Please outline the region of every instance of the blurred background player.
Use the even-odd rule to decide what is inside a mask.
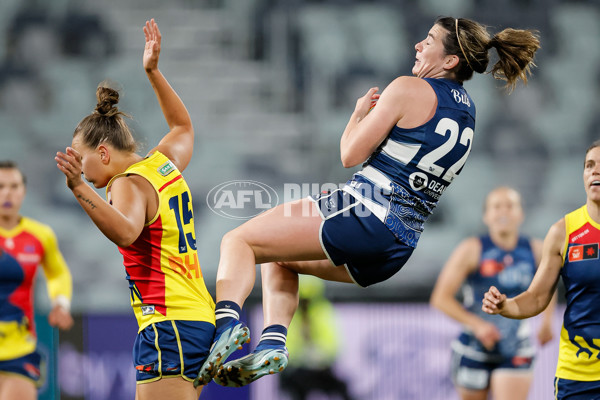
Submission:
[[[533,278],[541,257],[542,241],[519,234],[524,218],[520,194],[510,187],[499,187],[488,193],[484,206],[483,220],[488,229],[488,234],[466,239],[456,248],[441,271],[431,297],[431,305],[463,325],[463,331],[453,344],[452,377],[458,392],[463,400],[486,400],[490,391],[496,400],[526,400],[533,376],[534,346],[530,339],[530,330],[527,322],[508,320],[490,316],[481,310],[480,302],[490,285],[496,285],[508,293],[519,293],[526,289]],[[546,311],[537,336],[542,346],[552,339],[551,323],[555,305],[554,300]],[[455,299],[455,295],[462,286],[463,290],[463,306]]]
[[[334,372],[334,364],[342,344],[339,338],[340,331],[336,323],[336,315],[334,307],[325,296],[325,282],[316,277],[302,274],[299,278],[299,306],[289,326],[286,345],[289,350],[295,356],[290,359],[287,369],[280,375],[280,387],[294,400],[307,400],[312,392],[326,393],[329,397],[340,398],[344,400],[351,400],[346,383]]]
[[[506,80],[508,88],[513,88],[520,78],[525,82],[540,42],[534,31],[507,29],[491,36],[481,24],[468,19],[443,17],[435,21],[425,39],[415,45],[416,58],[412,71],[414,77],[402,76],[396,79],[379,95],[378,88],[372,88],[358,100],[341,138],[340,151],[343,166],[349,168],[365,163],[364,168],[353,176],[344,188],[324,195],[283,204],[246,222],[223,237],[216,286],[217,299],[215,344],[198,377],[197,384],[206,383],[219,371],[216,382],[226,386],[243,386],[267,374],[279,372],[287,365],[288,353],[284,345],[287,328],[297,307],[297,273],[314,275],[324,279],[356,284],[365,287],[388,279],[401,269],[413,252],[424,226],[445,189],[460,172],[470,153],[475,128],[475,105],[462,84],[475,73],[485,73],[489,62],[489,49],[496,48],[500,57],[490,72],[494,77]],[[298,263],[274,264],[268,268],[263,284],[271,292],[263,338],[248,357],[222,364],[249,331],[238,319],[241,309],[255,283],[255,263],[298,261]],[[376,101],[377,106],[368,112]]]
[[[566,292],[566,305],[560,339],[558,360],[554,384],[555,399],[583,400],[600,398],[600,348],[597,344],[600,340],[600,260],[599,256],[600,230],[600,141],[596,141],[586,151],[583,174],[583,181],[587,197],[585,205],[565,215],[548,230],[543,246],[541,263],[530,286],[522,293],[517,295],[507,292],[495,286],[491,286],[482,300],[482,310],[490,314],[499,314],[507,318],[520,319],[532,317],[543,311],[551,300],[560,276],[562,276]]]
[[[52,306],[48,319],[51,326],[55,326],[61,329],[70,329],[74,322],[70,313],[70,305],[72,293],[72,281],[70,272],[59,249],[55,234],[50,227],[20,214],[20,210],[26,194],[26,178],[15,163],[11,161],[0,161],[0,254],[0,325],[0,400],[16,399],[28,400],[37,398],[37,387],[41,385],[40,368],[41,358],[36,349],[36,334],[34,324],[34,307],[35,279],[38,268],[41,265],[47,280],[47,286]]]
[[[136,369],[136,399],[197,399],[202,388],[195,389],[192,382],[206,357],[214,334],[214,303],[205,286],[197,255],[191,192],[181,173],[187,166],[193,154],[194,132],[190,116],[184,104],[158,68],[161,34],[155,21],[151,20],[144,25],[145,43],[143,65],[170,130],[146,157],[136,154],[136,144],[120,110],[115,106],[120,98],[118,92],[101,84],[97,90],[97,105],[95,111],[83,119],[75,129],[72,145],[55,157],[58,167],[66,176],[66,182],[81,206],[105,236],[116,244],[123,256],[131,293],[131,303],[140,328],[134,346],[134,365]],[[82,175],[97,188],[106,187],[107,202],[82,180]]]

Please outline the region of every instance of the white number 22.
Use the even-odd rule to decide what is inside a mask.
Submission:
[[[452,182],[460,168],[464,165],[471,150],[473,136],[474,132],[469,126],[464,129],[460,138],[460,144],[468,147],[466,152],[458,161],[448,168],[443,176],[444,168],[435,163],[446,155],[453,149],[457,142],[459,134],[459,126],[457,122],[448,118],[442,118],[438,123],[435,130],[437,134],[445,136],[448,131],[450,135],[447,141],[440,146],[429,153],[423,156],[417,165],[419,169],[426,171],[448,182]]]

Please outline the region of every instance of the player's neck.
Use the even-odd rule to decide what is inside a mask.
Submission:
[[[21,215],[17,215],[15,216],[0,216],[0,227],[4,229],[9,230],[15,228],[19,223],[21,219]]]
[[[587,212],[590,218],[597,223],[600,224],[600,205],[598,202],[588,199],[586,203]]]
[[[517,245],[519,236],[519,232],[490,232],[490,237],[493,243],[497,246],[505,250],[513,250]]]

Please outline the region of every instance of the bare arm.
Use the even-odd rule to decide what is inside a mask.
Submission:
[[[134,175],[119,178],[114,181],[111,188],[112,206],[98,195],[94,190],[81,179],[81,155],[75,150],[68,146],[66,153],[58,152],[55,158],[58,168],[66,175],[67,185],[72,191],[77,200],[83,209],[105,236],[119,246],[126,247],[135,241],[140,234],[145,224],[148,201],[148,194],[152,188],[149,182],[140,176]]]
[[[482,319],[478,316],[468,311],[456,300],[455,295],[469,274],[473,272],[478,266],[481,253],[481,241],[477,238],[469,238],[462,242],[454,251],[444,266],[438,278],[430,299],[430,304],[458,322],[466,326],[486,348],[491,349],[500,338],[500,334],[497,328],[492,324]]]
[[[554,336],[552,329],[552,323],[557,301],[557,291],[555,290],[550,302],[542,314],[542,320],[537,335],[539,342],[543,345],[551,341]],[[538,239],[532,239],[531,246],[535,257],[536,265],[539,266],[542,258],[543,246],[543,242]]]
[[[417,126],[425,122],[431,114],[431,108],[437,104],[437,99],[433,90],[424,80],[411,77],[398,77],[380,95],[376,94],[378,88],[372,88],[362,97],[358,99],[355,109],[345,129],[340,142],[340,151],[342,163],[346,168],[355,166],[367,160],[387,136],[392,128],[400,121],[409,119],[409,125]],[[369,109],[375,101],[377,105],[369,113]]]
[[[155,148],[149,152],[159,151],[164,154],[182,171],[187,167],[192,157],[194,141],[194,132],[190,116],[184,104],[158,68],[158,64],[161,42],[161,35],[157,25],[153,19],[146,22],[144,29],[146,43],[143,58],[143,65],[151,85],[155,93],[170,130]]]
[[[500,314],[508,318],[521,319],[532,317],[543,311],[549,304],[555,292],[561,268],[563,264],[562,253],[565,241],[565,222],[563,218],[550,228],[543,243],[542,254],[542,259],[532,282],[527,290],[514,298],[507,299],[505,295],[500,293],[493,285],[486,294],[482,302],[482,309],[489,314]]]

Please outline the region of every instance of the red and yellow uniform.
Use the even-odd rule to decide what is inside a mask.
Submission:
[[[72,294],[72,281],[70,273],[57,244],[56,236],[50,227],[23,216],[17,226],[9,230],[0,227],[0,247],[18,262],[4,264],[5,268],[0,269],[0,361],[15,359],[34,352],[36,348],[36,336],[34,324],[34,316],[33,301],[35,278],[39,264],[41,265],[47,278],[48,293],[53,302],[70,302]]]
[[[585,206],[565,215],[566,236],[561,273],[565,287],[567,304],[560,340],[556,377],[562,379],[577,381],[600,381],[600,260],[599,256],[600,232],[600,225],[591,219]]]
[[[141,176],[151,183],[158,195],[159,203],[157,212],[153,219],[145,225],[141,234],[133,244],[125,248],[118,248],[123,256],[131,293],[131,303],[139,325],[139,332],[149,325],[165,321],[203,321],[215,324],[214,303],[206,287],[197,256],[191,194],[188,186],[177,167],[165,156],[158,151],[132,166],[123,173],[112,178],[106,189],[109,203],[111,186],[116,178],[133,174]]]

